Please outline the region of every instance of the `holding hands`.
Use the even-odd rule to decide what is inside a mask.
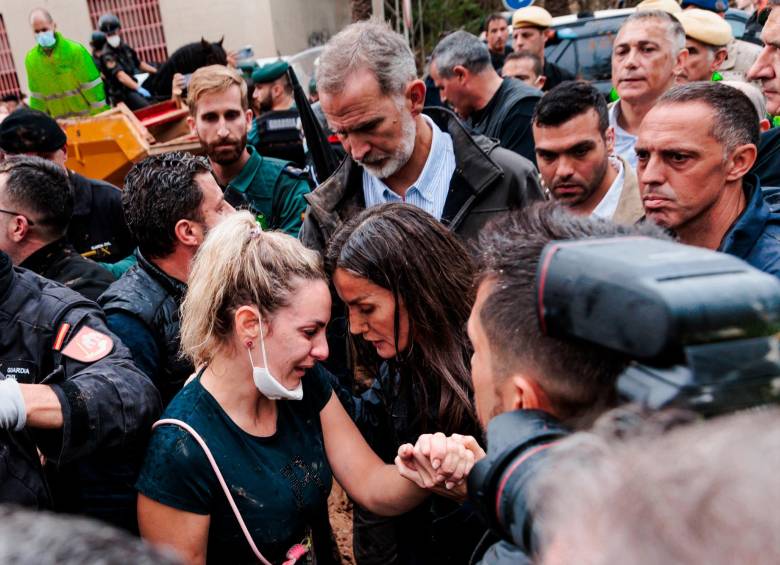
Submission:
[[[419,487],[461,502],[466,498],[466,479],[475,462],[484,457],[485,453],[474,437],[455,434],[448,437],[440,432],[435,434],[425,434],[420,436],[415,445],[405,444],[400,446],[395,462],[400,475],[420,486]]]

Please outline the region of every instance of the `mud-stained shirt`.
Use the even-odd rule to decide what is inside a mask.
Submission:
[[[266,558],[275,563],[284,561],[284,555],[291,546],[303,540],[311,523],[326,505],[333,478],[325,453],[319,413],[331,397],[332,389],[320,369],[316,366],[303,377],[304,396],[301,401],[278,401],[277,431],[270,437],[253,436],[239,428],[197,378],[180,391],[163,414],[163,418],[174,418],[184,421],[199,433],[211,450],[256,545]],[[208,563],[257,563],[255,558],[234,516],[216,476],[203,451],[189,433],[174,425],[164,425],[155,429],[136,488],[144,495],[165,505],[184,511],[209,516]]]

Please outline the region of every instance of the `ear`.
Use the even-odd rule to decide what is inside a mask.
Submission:
[[[499,395],[502,399],[503,407],[505,411],[520,409],[524,409],[528,410],[535,409],[553,413],[551,405],[546,394],[537,383],[537,382],[527,375],[523,374],[515,374],[506,379]]]
[[[755,145],[751,144],[746,144],[736,148],[727,163],[726,176],[726,181],[736,181],[743,177],[752,167],[755,162],[757,155],[757,149]]]
[[[192,115],[188,115],[186,119],[187,124],[189,127],[191,133],[193,134],[197,134],[196,127],[196,123],[195,119]]]
[[[205,235],[202,226],[196,222],[188,219],[180,219],[176,224],[174,228],[174,233],[177,241],[184,246],[192,248],[193,251],[199,247],[203,240]]]
[[[716,51],[713,62],[711,66],[711,71],[717,71],[723,64],[727,57],[728,53],[726,48],[723,48]]]
[[[11,241],[15,243],[21,243],[29,233],[30,229],[27,218],[23,216],[14,216],[8,226],[8,236]]]
[[[411,82],[406,88],[405,94],[407,98],[411,103],[411,111],[413,116],[415,117],[421,113],[425,103],[425,96],[426,90],[425,83],[421,80],[418,79]]]
[[[609,126],[605,132],[605,139],[608,156],[614,153],[615,139],[615,132],[613,127]]]
[[[249,305],[245,305],[238,308],[233,316],[234,330],[237,338],[245,345],[248,340],[256,343],[260,335],[259,330],[261,321],[261,317],[258,309],[254,306]],[[263,328],[264,335],[268,333],[265,325]]]
[[[468,69],[461,65],[455,65],[452,72],[455,78],[456,78],[461,82],[466,79],[467,79],[470,73],[469,73]]]
[[[763,133],[767,131],[771,128],[771,124],[769,120],[765,118],[761,120],[760,120],[759,124],[760,132]]]
[[[673,69],[673,73],[674,77],[680,75],[683,71],[689,55],[687,48],[681,50],[678,54],[676,58],[675,65]]]
[[[554,29],[548,28],[542,32],[544,43],[546,45],[547,41],[554,37],[556,33]]]
[[[215,42],[220,46],[222,46],[224,41],[224,35],[223,35],[218,42]]]
[[[541,90],[542,90],[546,82],[547,77],[542,75],[543,76],[538,76],[534,83],[536,87],[537,88]]]

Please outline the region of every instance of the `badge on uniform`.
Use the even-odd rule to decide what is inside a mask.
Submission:
[[[86,326],[81,328],[62,351],[62,354],[72,359],[86,363],[91,363],[99,360],[107,356],[113,350],[113,339],[109,336]]]

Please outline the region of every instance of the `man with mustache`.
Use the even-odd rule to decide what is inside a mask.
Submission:
[[[465,239],[471,240],[491,217],[505,210],[522,207],[542,197],[534,167],[527,159],[499,146],[495,141],[469,132],[452,112],[439,108],[422,111],[425,98],[425,83],[417,78],[414,56],[404,38],[380,22],[360,22],[351,25],[329,41],[321,55],[316,77],[321,107],[331,128],[339,137],[348,157],[334,173],[306,198],[309,204],[301,233],[302,241],[309,247],[321,251],[341,223],[368,207],[386,202],[406,202],[424,209]]]
[[[633,224],[644,215],[636,174],[624,158],[614,155],[614,129],[609,126],[607,104],[597,89],[587,83],[569,81],[559,85],[544,95],[535,110],[532,123],[537,161],[544,185],[554,198],[574,214],[587,215],[610,220],[616,223]]]
[[[680,23],[668,13],[656,10],[634,12],[622,25],[613,44],[612,63],[612,83],[621,99],[611,105],[608,119],[615,132],[615,152],[626,159],[634,169],[637,164],[634,148],[637,133],[644,117],[662,95],[674,85],[676,75],[682,73],[688,54],[685,45],[685,33]]]
[[[248,107],[246,83],[236,70],[221,64],[199,68],[192,76],[188,87],[189,125],[198,138],[208,158],[218,182],[225,194],[225,199],[235,207],[249,208],[264,229],[280,230],[294,236],[298,236],[306,203],[303,196],[310,191],[305,173],[285,161],[261,156],[253,146],[247,144],[247,135],[254,115]]]
[[[714,249],[737,256],[761,270],[780,277],[780,214],[765,201],[759,178],[749,172],[756,158],[759,130],[755,108],[745,94],[738,90],[718,82],[698,82],[676,87],[665,94],[643,119],[636,145],[639,183],[647,219],[675,233],[682,243]]]

